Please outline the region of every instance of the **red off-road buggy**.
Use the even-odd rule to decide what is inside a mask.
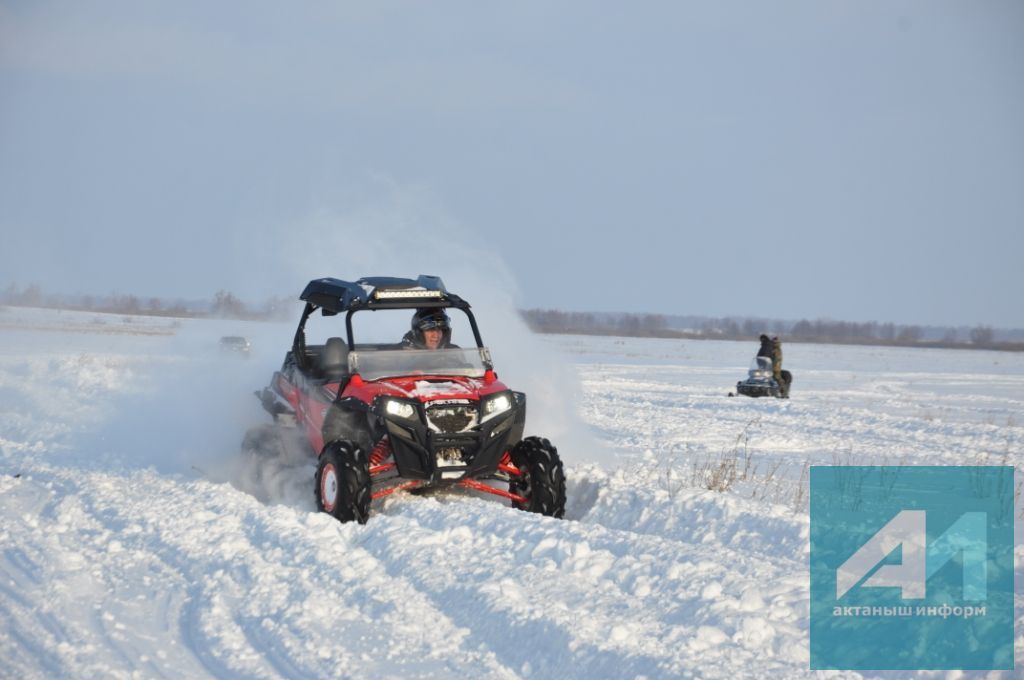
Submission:
[[[416,280],[380,277],[365,278],[352,282],[329,278],[311,281],[299,298],[306,302],[293,343],[280,371],[275,372],[268,387],[257,393],[278,427],[297,428],[318,458],[314,489],[318,508],[343,522],[367,522],[371,501],[399,490],[459,487],[510,499],[514,507],[554,517],[564,516],[566,478],[556,448],[544,437],[523,437],[527,397],[499,382],[468,303],[447,290],[439,277],[419,276]],[[464,313],[476,345],[472,348],[411,349],[397,342],[355,343],[352,321],[357,312],[384,312],[409,326],[409,314],[438,309],[444,318],[451,309]],[[321,344],[306,344],[306,322],[319,310],[324,318],[344,314],[344,326],[338,319],[335,332]],[[243,447],[258,448],[266,428],[250,432]],[[379,315],[359,314],[373,321]]]

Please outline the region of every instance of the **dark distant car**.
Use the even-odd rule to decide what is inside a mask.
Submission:
[[[228,353],[236,353],[245,356],[249,355],[251,348],[251,344],[247,338],[240,336],[223,336],[220,340],[220,347],[223,352]]]

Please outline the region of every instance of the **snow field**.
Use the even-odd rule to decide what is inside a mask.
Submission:
[[[804,470],[808,463],[1020,463],[1024,426],[1024,361],[1015,355],[803,346],[785,348],[796,379],[791,401],[727,398],[753,350],[739,344],[563,337],[544,338],[551,351],[577,368],[582,425],[618,463],[559,445],[568,466],[569,498],[565,522],[519,512],[494,499],[442,493],[425,496],[398,494],[377,503],[366,526],[343,525],[313,511],[311,461],[287,454],[254,468],[237,453],[241,435],[263,417],[250,391],[260,388],[280,359],[274,342],[257,343],[253,360],[226,361],[211,349],[229,326],[193,320],[170,336],[15,330],[0,336],[0,649],[2,677],[597,677],[808,677],[807,521]],[[531,392],[531,413],[545,408]],[[862,677],[857,673],[826,673],[822,677]]]

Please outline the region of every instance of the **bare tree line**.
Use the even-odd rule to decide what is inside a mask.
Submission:
[[[1024,351],[1024,343],[998,339],[992,326],[978,325],[970,329],[946,328],[937,329],[941,334],[936,337],[936,328],[875,322],[853,322],[819,319],[814,321],[803,319],[796,322],[770,319],[673,317],[661,314],[564,312],[560,310],[532,309],[520,312],[532,330],[541,333],[608,335],[694,339],[754,340],[762,333],[783,336],[790,341],[826,343],[885,345],[923,347],[978,348]]]
[[[942,328],[937,338],[935,329],[890,323],[802,319],[796,322],[770,319],[683,317],[652,313],[575,312],[549,309],[527,309],[519,312],[533,332],[544,333],[695,339],[755,340],[761,333],[783,336],[789,341],[927,347],[978,348],[1024,351],[1024,342],[998,338],[992,326],[978,325],[970,329]],[[248,304],[229,291],[219,290],[208,300],[185,302],[115,293],[105,296],[84,294],[76,296],[48,294],[36,283],[22,288],[10,283],[0,294],[0,305],[43,307],[122,314],[176,317],[201,317],[255,320],[287,320],[294,315],[298,303],[294,298],[283,296],[272,297],[258,304]]]
[[[619,335],[639,337],[680,337],[679,331],[669,328],[668,317],[658,314],[645,314],[627,313],[617,314],[574,312],[556,310],[530,309],[519,312],[533,332],[546,333],[589,334],[600,335]]]
[[[77,296],[46,294],[38,284],[30,284],[23,289],[12,283],[0,293],[0,305],[52,308],[120,314],[177,317],[206,317],[251,320],[265,320],[289,318],[296,305],[294,298],[278,297],[271,298],[258,305],[247,304],[231,292],[219,290],[208,300],[184,302],[180,301],[167,301],[157,297],[142,297],[131,294],[114,293],[104,296],[85,294]]]

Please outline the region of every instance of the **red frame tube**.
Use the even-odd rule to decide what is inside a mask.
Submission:
[[[423,482],[416,480],[389,487],[372,493],[370,497],[374,500],[384,497],[400,490],[404,490],[414,488],[421,486]]]
[[[488,493],[512,500],[519,503],[527,503],[528,499],[516,494],[490,486],[472,479],[465,479],[459,482],[459,485],[479,491]]]

